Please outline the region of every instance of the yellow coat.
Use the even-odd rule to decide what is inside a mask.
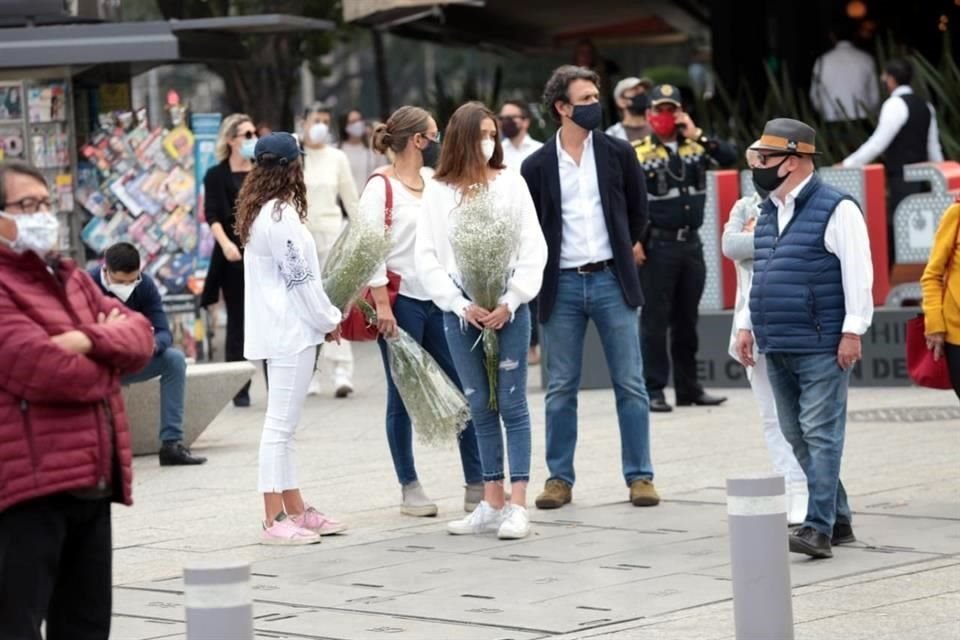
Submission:
[[[960,227],[960,199],[958,202],[950,206],[943,215],[937,230],[928,262],[921,278],[923,297],[922,305],[925,316],[925,334],[946,332],[946,342],[955,345],[960,345],[960,243],[957,238]],[[944,292],[943,283],[946,276],[948,291]],[[945,273],[949,261],[949,274]]]

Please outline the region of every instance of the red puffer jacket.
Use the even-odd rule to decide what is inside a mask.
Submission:
[[[130,505],[132,476],[130,438],[120,390],[120,375],[142,369],[153,355],[152,327],[142,315],[130,312],[125,320],[98,325],[98,314],[125,309],[119,301],[104,296],[87,273],[68,260],[57,260],[50,267],[33,253],[19,255],[0,244],[0,512],[23,501],[50,494],[97,487],[105,489],[112,480],[111,440],[115,441],[122,482],[112,484],[123,492],[112,497]],[[72,354],[51,342],[51,337],[75,329],[87,335],[94,346],[88,355]]]

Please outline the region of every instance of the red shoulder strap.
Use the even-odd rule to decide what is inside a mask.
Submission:
[[[370,175],[367,181],[369,183],[373,178],[378,177],[384,179],[385,194],[384,217],[384,223],[385,229],[389,229],[392,225],[393,194],[392,185],[388,176],[387,176],[382,173],[375,173]]]

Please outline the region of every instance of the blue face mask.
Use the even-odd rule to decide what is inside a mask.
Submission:
[[[240,154],[243,158],[252,160],[255,156],[255,150],[257,139],[255,138],[245,139],[242,144],[240,150]]]

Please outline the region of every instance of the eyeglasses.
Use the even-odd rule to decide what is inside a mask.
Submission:
[[[434,137],[431,137],[425,133],[419,134],[424,138],[432,142],[436,143],[440,143],[442,135],[440,132],[437,132]]]
[[[792,154],[787,153],[769,153],[765,154],[761,152],[756,152],[756,156],[755,156],[759,166],[761,167],[765,166],[768,160],[775,158],[784,158]]]
[[[15,201],[7,202],[3,204],[4,209],[8,210],[12,207],[16,207],[22,212],[27,213],[48,212],[52,210],[53,203],[50,198],[43,198],[28,197]]]
[[[246,139],[252,139],[256,136],[256,132],[254,131],[247,131],[243,133],[239,133],[234,137],[242,137]]]

